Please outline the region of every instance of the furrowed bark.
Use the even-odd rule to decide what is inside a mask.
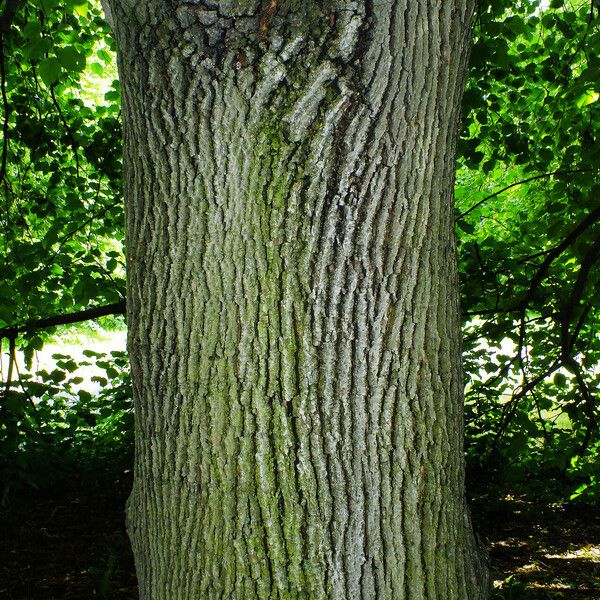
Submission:
[[[143,600],[218,598],[476,600],[487,597],[487,579],[465,508],[462,445],[462,391],[452,193],[456,131],[465,70],[472,2],[468,0],[329,1],[226,1],[114,0],[110,16],[119,47],[125,133],[129,348],[134,386],[137,443],[134,487],[128,505],[128,522]]]

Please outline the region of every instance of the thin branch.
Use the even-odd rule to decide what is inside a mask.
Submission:
[[[588,419],[588,424],[584,438],[578,453],[583,454],[588,447],[593,433],[597,427],[597,421],[595,411],[595,398],[586,382],[581,367],[572,355],[576,340],[582,326],[582,320],[587,313],[585,308],[572,335],[570,329],[571,319],[575,310],[579,306],[592,268],[600,259],[600,237],[598,237],[582,261],[578,276],[569,296],[563,307],[560,314],[562,362],[574,375],[583,400],[584,410]]]
[[[594,210],[568,234],[566,238],[549,252],[532,279],[527,292],[519,305],[521,309],[526,308],[537,288],[542,281],[546,276],[552,262],[570,246],[574,243],[576,239],[597,221],[600,219],[600,206]]]
[[[121,302],[110,304],[80,311],[47,317],[27,322],[23,324],[8,327],[0,329],[0,339],[5,338],[13,339],[19,334],[60,325],[77,323],[95,319],[104,316],[110,315],[125,314],[126,309],[125,302]]]
[[[498,307],[491,309],[483,309],[470,311],[462,314],[466,317],[476,316],[517,313],[521,313],[527,307],[539,285],[545,278],[552,263],[584,233],[597,222],[600,221],[600,206],[591,212],[557,245],[551,249],[527,258],[534,258],[535,256],[546,255],[545,259],[539,266],[531,281],[526,293],[522,299],[518,304],[507,307]]]
[[[33,400],[29,392],[25,386],[19,370],[18,361],[15,360],[15,366],[19,383],[21,388],[32,408],[34,416],[34,418],[38,425],[40,425],[41,421],[38,409]]]
[[[0,34],[0,86],[3,108],[3,117],[2,132],[3,136],[2,143],[2,150],[0,166],[0,184],[5,181],[8,150],[9,114],[9,105],[6,90],[6,74],[5,65],[4,42],[4,36]]]
[[[492,452],[497,451],[500,442],[508,427],[517,407],[519,400],[536,387],[541,382],[563,365],[559,357],[543,372],[524,385],[520,386],[520,390],[512,395],[509,401],[504,405],[497,430],[494,437],[494,441],[492,445]]]
[[[578,320],[570,337],[569,343],[571,351],[572,351],[590,312],[592,308],[592,303],[587,303],[584,307]]]
[[[560,313],[561,335],[561,344],[564,355],[570,355],[573,347],[573,344],[570,332],[570,323],[573,313],[580,303],[586,285],[593,266],[600,260],[600,235],[585,256],[581,264],[577,278],[569,296],[562,308]]]
[[[13,368],[15,363],[16,353],[16,335],[9,338],[9,361],[6,380],[4,384],[3,397],[3,401],[0,407],[0,417],[4,420],[9,412],[6,403],[10,393],[12,382]],[[0,352],[1,350],[1,344],[0,346]]]
[[[74,235],[80,231],[97,218],[104,215],[111,209],[120,204],[120,201],[116,201],[106,206],[92,215],[62,236],[58,241],[58,246],[47,262],[40,265],[34,272],[42,272],[51,266],[57,258],[66,242]]]
[[[78,151],[79,146],[75,138],[72,130],[64,115],[56,97],[54,90],[54,85],[50,85],[50,93],[51,99],[58,113],[59,117],[63,124],[67,133],[67,136],[71,144],[71,147],[73,152],[76,165],[76,172],[78,176],[80,169]]]
[[[15,361],[16,345],[16,336],[9,336],[9,362],[8,366],[6,382],[5,381],[4,398],[6,399],[8,396],[11,388],[13,371]]]
[[[541,408],[539,402],[537,394],[535,393],[535,389],[531,389],[531,395],[534,402],[539,421],[542,429],[542,434],[546,442],[550,447],[554,448],[554,442],[550,431],[548,431],[546,421],[543,416]]]
[[[586,169],[567,170],[565,171],[559,170],[552,172],[542,174],[512,183],[484,198],[476,203],[467,210],[459,215],[456,220],[460,220],[469,214],[474,210],[489,200],[497,196],[514,187],[528,183],[545,178],[556,176],[575,174],[596,171],[597,169],[586,168]]]
[[[581,368],[572,355],[575,337],[570,334],[570,321],[574,310],[579,304],[593,265],[600,259],[600,237],[598,237],[582,261],[577,278],[570,295],[560,313],[561,337],[561,356],[553,362],[548,369],[532,380],[527,381],[523,363],[522,354],[525,343],[525,328],[524,321],[526,302],[521,305],[522,310],[519,331],[519,340],[517,358],[524,376],[525,383],[517,393],[513,393],[512,397],[503,409],[499,425],[494,439],[493,450],[496,450],[516,410],[519,400],[528,393],[533,391],[537,385],[552,373],[562,366],[571,371],[574,375],[584,403],[584,410],[588,419],[588,423],[585,436],[580,449],[580,455],[588,448],[593,433],[597,427],[594,397],[587,384]],[[576,327],[577,335],[581,327],[581,318]]]
[[[583,400],[583,408],[588,420],[588,424],[585,435],[579,450],[579,454],[582,455],[588,447],[593,433],[597,427],[597,421],[595,413],[595,404],[594,397],[587,384],[580,365],[572,356],[563,357],[563,365],[573,373]]]

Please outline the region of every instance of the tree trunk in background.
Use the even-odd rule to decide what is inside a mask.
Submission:
[[[462,393],[452,192],[456,134],[467,56],[472,0],[329,0],[206,0],[111,0],[110,15],[119,48],[125,132],[129,342],[136,412],[136,478],[127,511],[142,600],[269,599],[478,600],[487,597],[487,575],[477,550],[465,506],[462,440]]]

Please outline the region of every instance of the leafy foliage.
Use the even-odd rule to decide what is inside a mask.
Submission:
[[[68,355],[54,354],[55,368],[51,370],[39,370],[34,377],[26,373],[19,377],[19,387],[9,391],[4,400],[8,413],[0,446],[0,470],[7,475],[7,482],[23,482],[36,486],[47,484],[57,481],[70,470],[91,471],[113,470],[129,466],[132,454],[133,415],[127,355],[121,351],[113,351],[108,354],[84,349],[85,360],[77,362]],[[78,374],[81,367],[92,366],[98,374],[91,377],[91,383],[97,383],[98,389],[92,392],[81,386],[85,379]]]
[[[111,303],[123,298],[123,212],[120,192],[121,182],[119,91],[111,39],[98,6],[83,0],[60,1],[24,2],[19,6],[9,31],[3,35],[0,56],[2,64],[3,129],[0,189],[2,196],[0,251],[0,276],[4,283],[0,291],[0,327],[58,313],[85,308],[91,303]],[[40,339],[33,334],[22,339],[21,344],[34,350],[41,345]]]
[[[0,167],[0,280],[0,328],[122,300],[124,295],[123,214],[121,195],[121,134],[119,98],[113,43],[97,2],[44,0],[4,3],[0,45],[0,81],[3,118]],[[34,379],[17,372],[18,365],[11,357],[3,361],[3,387],[0,414],[0,461],[7,476],[37,484],[59,477],[57,472],[76,462],[81,465],[93,455],[99,460],[107,453],[130,452],[131,407],[125,356],[103,357],[91,353],[90,358],[107,372],[99,393],[91,396],[72,373],[77,365],[64,356],[53,373],[38,372]],[[23,349],[27,368],[52,330],[30,329],[18,337],[8,333],[2,349]]]
[[[600,498],[600,481],[597,389],[600,375],[600,339],[598,335],[600,236],[600,30],[596,2],[555,0],[541,7],[539,0],[480,0],[476,14],[470,76],[464,99],[464,130],[459,146],[456,194],[465,343],[467,453],[472,476],[497,478],[532,491],[588,500]],[[13,326],[41,318],[118,302],[123,298],[124,274],[119,95],[113,44],[97,3],[85,0],[27,0],[17,4],[5,1],[0,49],[1,100],[3,115],[0,173],[0,275],[5,284],[0,290],[0,336],[5,336],[4,350],[24,349],[28,362],[53,330],[27,326],[19,336]],[[131,444],[131,402],[124,355],[88,357],[107,372],[99,394],[82,391],[69,358],[60,358],[57,371],[26,378],[10,372],[10,358],[4,361],[0,437],[1,467],[24,481],[39,484],[49,472],[47,464],[62,455],[72,462],[129,455]]]
[[[464,101],[465,128],[462,140],[456,190],[462,278],[462,302],[465,318],[465,354],[468,451],[472,466],[478,474],[495,467],[503,479],[525,482],[534,474],[542,487],[548,474],[563,483],[576,495],[599,495],[596,457],[599,451],[597,390],[599,381],[600,341],[597,331],[600,302],[597,264],[600,259],[600,101],[600,31],[594,3],[553,1],[547,10],[540,11],[537,2],[496,2],[481,5],[476,20],[471,76]]]

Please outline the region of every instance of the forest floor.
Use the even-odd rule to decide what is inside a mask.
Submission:
[[[597,507],[578,504],[565,504],[526,500],[508,495],[498,499],[480,497],[472,503],[472,512],[478,533],[489,550],[490,564],[495,590],[494,599],[519,600],[563,599],[568,600],[600,600],[600,512]]]
[[[133,561],[124,527],[123,508],[131,482],[126,474],[106,484],[90,484],[77,479],[52,490],[31,492],[6,500],[0,509],[0,600],[84,600],[93,599],[132,600],[137,598]],[[483,496],[474,501],[472,510],[480,535],[490,549],[490,559],[495,588],[494,598],[518,600],[551,599],[585,600],[600,599],[600,517],[598,510],[589,507],[533,502],[508,496],[491,501]]]

